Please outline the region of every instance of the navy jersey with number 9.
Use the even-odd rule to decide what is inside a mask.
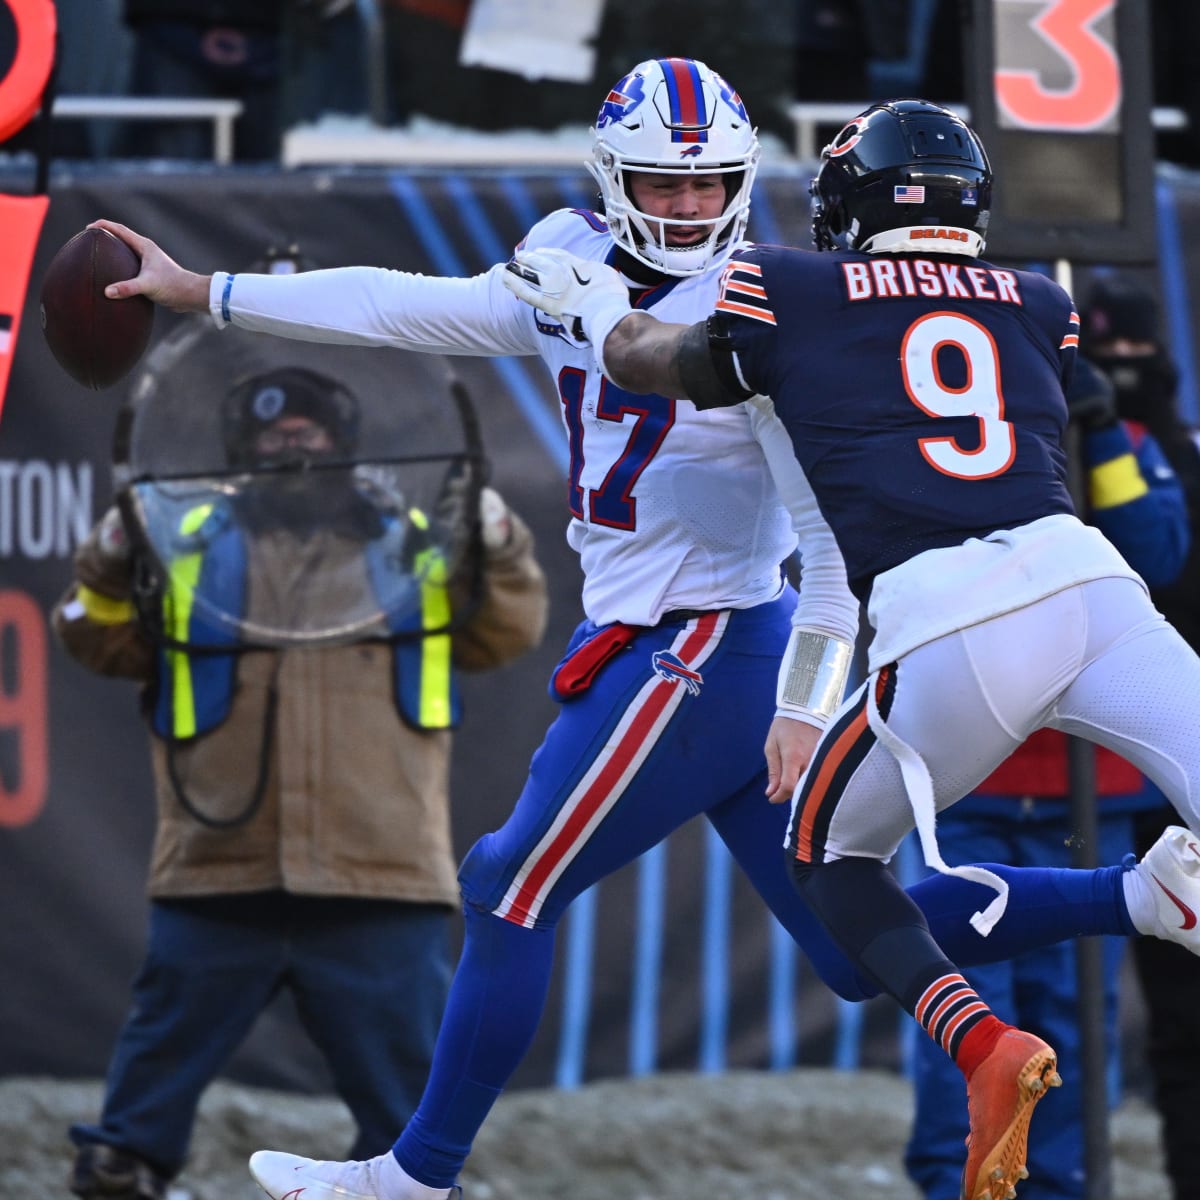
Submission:
[[[1079,321],[1067,292],[1045,276],[954,256],[825,254],[774,246],[750,246],[725,267],[713,330],[722,331],[744,393],[770,395],[846,561],[849,583],[861,600],[877,575],[920,553],[1073,509],[1067,487],[1062,438],[1067,419],[1064,386],[1074,361]],[[791,341],[780,329],[803,334]]]

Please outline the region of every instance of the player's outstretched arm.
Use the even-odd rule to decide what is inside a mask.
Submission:
[[[113,283],[104,291],[107,298],[119,300],[141,295],[176,312],[206,312],[209,305],[210,276],[189,271],[175,263],[156,243],[122,224],[102,218],[87,227],[104,229],[126,243],[139,257],[142,267],[134,279]]]
[[[615,326],[596,350],[597,360],[608,377],[627,391],[640,394],[651,393],[675,397],[700,398],[690,391],[681,370],[681,354],[685,337],[696,327],[664,323],[647,313],[635,312]]]
[[[556,248],[518,251],[507,265],[504,281],[506,287],[523,301],[549,315],[559,318],[592,343],[600,369],[620,386],[631,392],[687,396],[678,366],[678,350],[687,326],[663,324],[649,314],[633,312],[628,288],[615,269]]]

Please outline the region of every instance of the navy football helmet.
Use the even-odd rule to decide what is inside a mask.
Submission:
[[[992,175],[984,148],[977,135],[952,111],[919,99],[898,99],[873,105],[848,123],[822,152],[820,167],[810,186],[814,240],[818,250],[853,249],[869,252],[923,251],[978,256],[982,251],[990,214]]]

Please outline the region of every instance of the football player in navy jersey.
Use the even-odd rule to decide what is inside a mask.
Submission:
[[[424,1097],[391,1153],[363,1163],[317,1163],[289,1154],[260,1150],[250,1164],[256,1179],[275,1198],[304,1187],[306,1199],[440,1200],[453,1187],[479,1128],[534,1037],[549,987],[556,925],[572,899],[697,815],[711,821],[753,883],[832,989],[851,1000],[878,994],[878,984],[840,952],[793,887],[778,855],[788,814],[765,803],[762,746],[776,708],[776,664],[785,653],[795,668],[781,698],[794,733],[789,770],[806,757],[841,699],[860,606],[846,586],[844,561],[779,420],[760,405],[740,402],[702,412],[680,389],[638,396],[602,375],[576,321],[525,306],[506,289],[506,263],[468,280],[359,267],[286,276],[196,274],[179,267],[155,243],[112,221],[98,223],[131,244],[142,260],[139,276],[109,289],[115,299],[142,293],[173,309],[210,311],[215,321],[292,337],[457,354],[541,356],[555,380],[571,452],[567,493],[570,541],[581,556],[585,615],[551,681],[561,706],[508,821],[469,850],[460,871],[466,934]],[[527,248],[567,246],[585,277],[612,269],[624,301],[673,321],[694,322],[710,312],[745,229],[759,146],[737,93],[705,65],[685,58],[642,62],[609,92],[597,118],[591,169],[601,188],[604,211],[560,210],[538,222],[522,243]],[[1136,870],[1018,872],[996,867],[1013,885],[1010,907],[1021,912],[985,940],[968,923],[987,890],[974,878],[933,877],[913,893],[939,941],[964,962],[989,961],[1080,934],[1144,932],[1200,945],[1164,924],[1147,895],[1151,853]],[[798,539],[803,560],[803,592],[797,602],[779,569]],[[1200,880],[1180,884],[1200,907]],[[753,280],[740,293],[756,302]]]
[[[795,885],[848,955],[904,1007],[959,1066],[967,1079],[970,1138],[962,1194],[970,1200],[1002,1200],[1027,1173],[1024,1162],[1032,1106],[1057,1077],[1055,1051],[1041,1039],[1000,1022],[965,980],[885,866],[914,824],[931,868],[992,884],[997,895],[972,921],[986,933],[1005,912],[1006,883],[981,867],[946,867],[937,849],[934,814],[972,790],[1033,731],[1046,727],[1082,736],[1127,757],[1161,787],[1191,830],[1200,829],[1199,659],[1153,606],[1142,580],[1102,536],[1073,513],[1062,444],[1079,323],[1068,293],[1045,276],[982,262],[993,177],[981,142],[955,114],[920,100],[900,100],[874,105],[848,124],[825,150],[813,186],[814,238],[819,252],[773,247],[743,247],[725,265],[714,315],[694,325],[662,325],[651,313],[632,316],[624,284],[610,270],[552,250],[519,252],[510,267],[509,288],[539,309],[579,323],[605,373],[628,391],[688,396],[703,411],[749,402],[776,414],[844,556],[850,587],[869,607],[869,679],[834,713],[813,753],[793,720],[810,702],[794,653],[784,659],[779,686],[781,707],[768,735],[769,798],[792,801],[786,851]],[[1176,829],[1178,875],[1200,873],[1200,839]],[[1151,885],[1178,898],[1178,924],[1195,924],[1195,914],[1165,874]]]

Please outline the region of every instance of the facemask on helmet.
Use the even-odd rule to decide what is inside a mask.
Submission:
[[[992,173],[981,141],[955,113],[922,100],[902,99],[874,105],[848,123],[822,152],[820,166],[811,186],[814,243],[819,250],[851,249],[869,252],[920,252],[980,255],[990,216]]]
[[[600,185],[606,218],[614,240],[622,249],[653,270],[673,276],[696,275],[727,260],[745,231],[760,146],[740,96],[718,75],[700,61],[679,58],[643,61],[613,87],[602,105],[593,132],[593,160],[585,165]],[[676,220],[655,218],[636,207],[630,182],[639,174],[678,173],[722,176],[725,187],[725,206],[718,217],[702,220]],[[688,246],[671,246],[668,237],[670,229],[706,227],[705,240]]]

